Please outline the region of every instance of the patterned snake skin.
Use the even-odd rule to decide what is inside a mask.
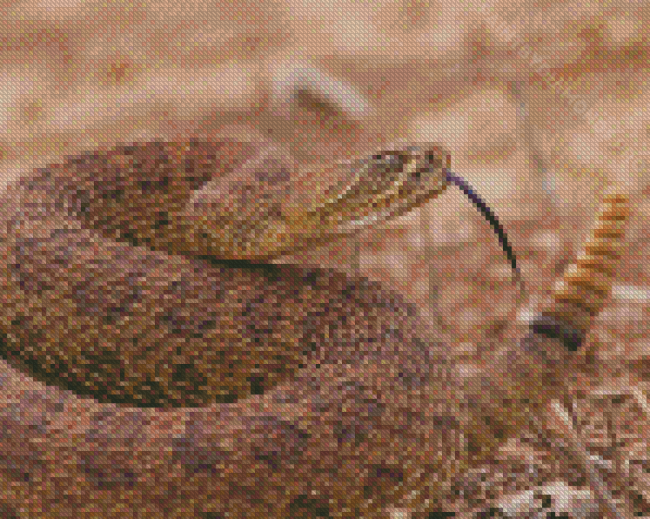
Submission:
[[[146,238],[124,232],[122,203],[131,196],[155,210],[137,215],[137,222],[154,234],[171,219],[163,210],[182,211],[193,191],[208,183],[215,171],[235,171],[243,144],[194,141],[189,145],[162,143],[117,148],[109,154],[88,154],[40,171],[12,186],[0,202],[0,269],[2,352],[0,383],[4,397],[0,410],[0,497],[17,517],[385,517],[384,508],[418,487],[426,498],[433,487],[424,484],[432,478],[444,481],[459,465],[454,461],[467,447],[457,403],[460,388],[447,361],[442,332],[417,317],[414,308],[376,284],[329,270],[227,261],[176,252],[184,249],[167,229],[169,250],[148,248]],[[257,177],[267,192],[286,189],[291,177],[267,157],[258,162]],[[104,204],[102,221],[85,203],[90,194]]]

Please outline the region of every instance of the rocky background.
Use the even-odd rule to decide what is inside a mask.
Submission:
[[[439,141],[452,151],[454,171],[469,180],[502,220],[519,259],[529,293],[518,305],[508,265],[490,228],[463,196],[452,190],[413,213],[350,240],[283,261],[328,265],[376,279],[417,303],[422,314],[442,322],[456,339],[457,354],[473,356],[483,340],[514,332],[539,309],[586,237],[603,188],[613,183],[632,196],[635,209],[627,239],[627,248],[610,303],[598,320],[584,355],[591,372],[576,398],[582,433],[588,437],[593,462],[631,477],[636,492],[650,502],[650,475],[647,390],[650,379],[648,348],[649,249],[645,222],[650,210],[645,154],[650,138],[648,71],[650,8],[640,1],[481,0],[477,2],[302,0],[204,2],[200,1],[0,1],[0,187],[60,157],[112,143],[225,132],[255,134],[288,147],[305,175],[323,164],[356,156],[394,140]],[[576,515],[594,513],[590,495],[562,485],[578,485],[544,448],[522,437],[494,456],[496,463],[459,481],[457,512],[485,509],[485,498],[497,501],[531,484],[566,500],[552,504]],[[533,503],[539,496],[518,494],[504,503],[502,513],[535,518],[534,512],[512,512],[514,503]]]

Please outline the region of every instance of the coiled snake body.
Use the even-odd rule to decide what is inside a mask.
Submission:
[[[41,517],[62,517],[71,512],[92,517],[185,517],[192,516],[229,517],[370,516],[395,500],[426,471],[441,474],[452,467],[456,413],[449,407],[451,384],[442,349],[409,305],[372,283],[326,270],[214,260],[214,247],[257,260],[322,239],[330,228],[332,236],[386,210],[392,215],[420,202],[439,192],[429,184],[419,191],[420,174],[442,172],[445,158],[436,147],[416,155],[428,165],[416,172],[415,187],[383,173],[374,185],[366,177],[313,211],[275,203],[291,183],[273,153],[258,157],[256,193],[235,182],[225,192],[211,183],[217,172],[235,171],[242,143],[193,141],[184,144],[154,143],[88,154],[40,171],[12,186],[2,200],[0,225],[3,355],[9,362],[3,388],[4,397],[17,399],[22,415],[19,419],[5,408],[0,463],[3,499]],[[385,157],[374,157],[401,173],[415,154],[414,148],[401,148]],[[276,218],[284,225],[242,227],[244,222],[268,222]],[[210,217],[213,223],[202,227],[201,219]],[[251,255],[251,235],[257,244]]]
[[[532,328],[532,335],[490,365],[490,378],[464,379],[449,360],[443,332],[418,317],[413,307],[370,281],[327,270],[268,264],[269,258],[296,251],[401,214],[442,192],[450,180],[448,154],[437,145],[398,146],[348,165],[343,185],[318,196],[314,205],[292,202],[292,169],[271,147],[248,162],[248,176],[238,177],[246,143],[226,139],[121,146],[72,158],[60,165],[45,168],[10,186],[0,201],[0,353],[0,388],[4,396],[0,411],[0,512],[9,517],[176,517],[235,518],[258,517],[388,517],[388,507],[397,504],[433,509],[453,475],[468,466],[470,454],[488,453],[506,436],[526,426],[528,416],[562,393],[562,369],[570,364],[567,349],[548,338],[566,329],[549,313]],[[620,216],[607,212],[606,223]]]

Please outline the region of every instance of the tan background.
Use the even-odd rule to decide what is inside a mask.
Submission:
[[[488,226],[459,192],[449,192],[419,210],[350,241],[301,257],[286,260],[334,265],[375,278],[407,295],[425,315],[443,320],[463,348],[474,349],[477,340],[497,333],[516,316],[521,324],[540,306],[585,237],[603,187],[613,182],[632,195],[637,208],[628,237],[629,246],[612,300],[592,335],[592,350],[602,372],[593,387],[633,394],[638,405],[644,405],[650,374],[647,365],[649,270],[645,220],[650,210],[645,155],[650,138],[648,64],[650,10],[639,0],[565,2],[555,0],[452,2],[411,0],[375,2],[290,0],[266,1],[128,1],[0,1],[0,178],[3,184],[67,154],[118,142],[246,129],[287,144],[303,170],[365,152],[395,139],[439,141],[452,151],[454,171],[468,179],[501,218],[521,263],[531,296],[516,311],[508,266]],[[639,441],[625,451],[640,458],[647,448]]]

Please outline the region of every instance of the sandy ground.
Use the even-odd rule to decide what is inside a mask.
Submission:
[[[469,180],[499,216],[516,250],[530,294],[517,309],[508,266],[490,229],[460,193],[450,192],[408,215],[344,243],[284,261],[329,265],[377,279],[417,303],[422,314],[442,321],[469,355],[481,341],[516,323],[523,324],[547,300],[554,283],[574,257],[592,221],[602,190],[611,183],[632,196],[635,209],[613,297],[594,328],[586,356],[596,365],[588,390],[580,395],[579,404],[593,455],[634,477],[639,492],[649,499],[646,391],[650,382],[647,317],[650,289],[645,222],[650,210],[645,156],[650,134],[647,60],[650,11],[641,1],[528,1],[430,2],[415,0],[365,2],[300,0],[209,2],[160,0],[110,3],[86,0],[0,1],[0,178],[3,186],[36,167],[88,148],[156,137],[179,138],[197,132],[212,134],[228,129],[258,132],[288,147],[305,174],[319,165],[360,154],[394,140],[439,141],[452,151],[454,171]],[[513,443],[514,461],[524,463],[528,447]],[[529,464],[541,457],[533,448]]]

